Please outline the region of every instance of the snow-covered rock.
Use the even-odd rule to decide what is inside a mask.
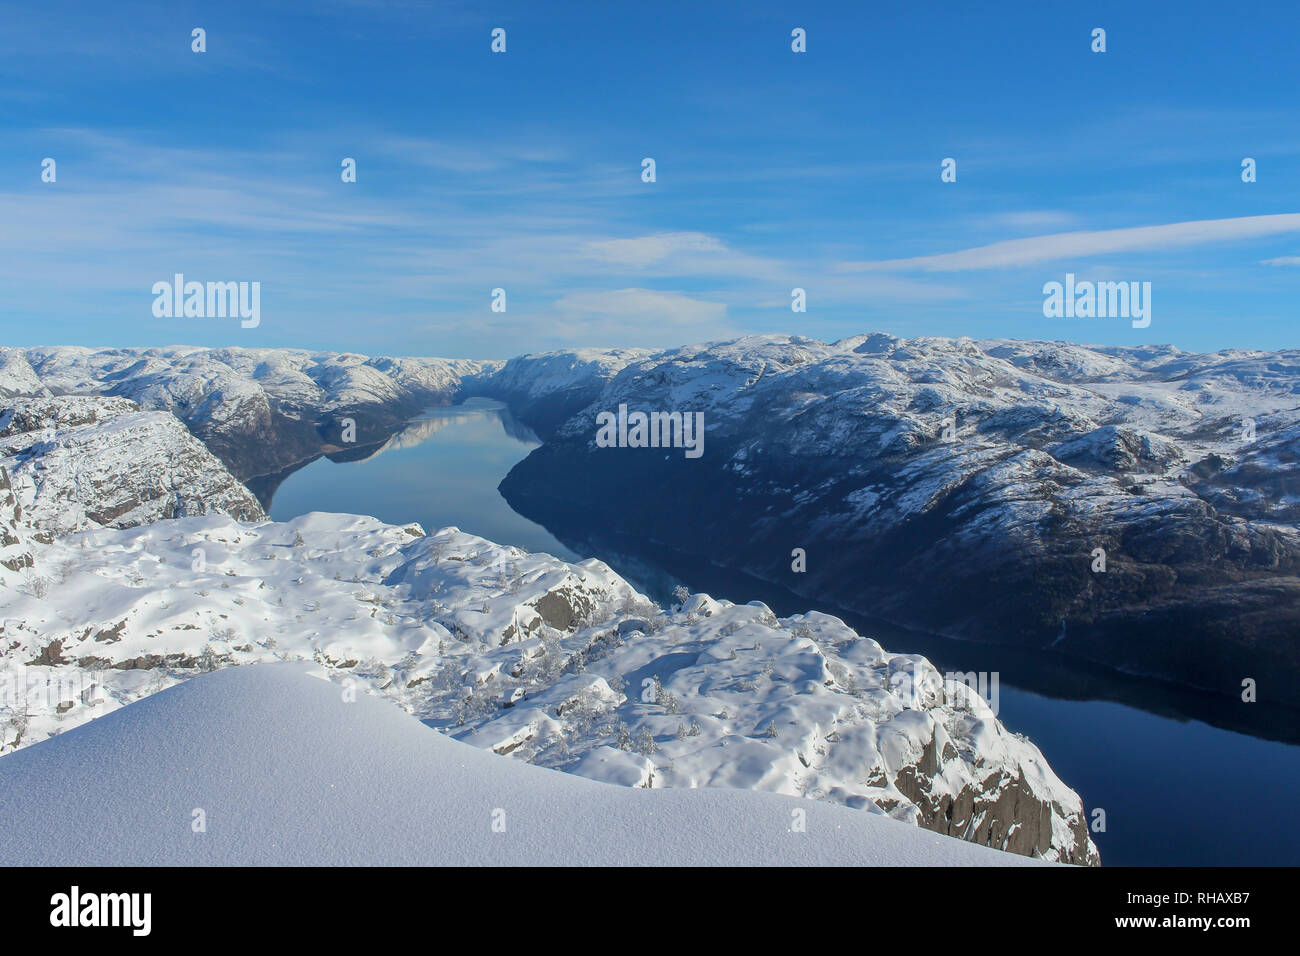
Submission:
[[[0,398],[8,398],[19,395],[32,396],[40,396],[49,394],[48,389],[43,385],[28,361],[22,349],[0,348]]]
[[[526,356],[510,360],[501,365],[492,365],[465,377],[461,387],[466,395],[487,395],[504,401],[542,437],[546,437],[557,427],[597,398],[608,380],[629,364],[654,354],[647,349],[580,349]]]
[[[614,787],[492,756],[436,733],[397,709],[365,695],[349,696],[298,663],[232,668],[186,682],[52,740],[0,759],[0,866],[252,865],[579,865],[988,866],[1033,864],[1031,860],[920,830],[873,814],[772,793]]]
[[[35,565],[29,540],[32,536],[32,530],[27,522],[23,521],[21,509],[13,492],[7,468],[0,466],[0,585],[11,586],[24,582],[24,571]],[[53,534],[44,534],[40,543],[49,543],[53,538]]]
[[[34,530],[56,535],[88,527],[130,527],[166,518],[217,512],[250,521],[266,517],[256,498],[171,413],[142,411],[129,399],[97,396],[51,396],[0,399],[0,466],[8,475],[9,488],[24,519]]]
[[[280,659],[311,659],[347,689],[376,692],[448,734],[503,756],[631,787],[738,789],[805,797],[895,818],[988,846],[1042,858],[1083,864],[1097,862],[1079,797],[1057,778],[1033,744],[1003,728],[985,701],[963,684],[948,682],[921,656],[890,654],[830,616],[813,613],[779,620],[763,605],[736,606],[701,594],[663,613],[600,561],[573,563],[503,547],[448,527],[433,535],[359,516],[317,514],[285,522],[239,522],[222,515],[181,518],[128,529],[93,529],[28,546],[35,561],[0,589],[0,690],[11,688],[0,745],[7,751],[40,741],[202,671]]]

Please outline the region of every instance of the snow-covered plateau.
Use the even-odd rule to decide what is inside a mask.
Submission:
[[[384,696],[443,732],[488,751],[607,782],[646,788],[707,787],[762,790],[824,800],[1045,859],[1095,863],[1079,797],[1057,779],[1032,743],[1007,731],[975,691],[944,678],[919,656],[889,654],[833,617],[813,613],[779,620],[761,605],[735,606],[700,594],[664,613],[598,561],[570,565],[447,529],[427,537],[417,526],[396,527],[366,517],[315,513],[290,522],[242,522],[220,515],[165,520],[125,530],[101,529],[20,544],[32,563],[9,572],[0,599],[3,675],[10,702],[0,736],[5,751],[33,744],[205,670],[285,659],[316,660],[343,684]]]

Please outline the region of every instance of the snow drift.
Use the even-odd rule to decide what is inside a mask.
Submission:
[[[714,790],[644,790],[617,787],[506,760],[447,738],[385,702],[312,677],[309,664],[273,664],[227,669],[191,680],[58,737],[0,759],[0,865],[789,865],[1025,865],[1032,861],[831,804],[766,793]]]

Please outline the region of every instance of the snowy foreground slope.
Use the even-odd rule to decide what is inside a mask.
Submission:
[[[310,665],[280,663],[230,669],[196,678],[52,740],[0,759],[0,865],[430,865],[1022,865],[1034,862],[846,808],[769,793],[711,790],[648,791],[605,785],[496,757],[436,733],[391,705],[363,694],[354,697],[313,674]]]
[[[496,754],[630,787],[745,789],[806,797],[904,821],[996,848],[1063,862],[1096,863],[1081,800],[1055,776],[1033,743],[1006,731],[978,693],[941,675],[922,657],[887,653],[834,618],[814,613],[779,620],[760,604],[737,606],[698,595],[663,613],[599,561],[570,564],[447,529],[429,537],[417,526],[397,527],[359,516],[311,514],[287,523],[243,523],[218,515],[167,520],[127,530],[91,529],[44,543],[29,537],[10,547],[31,555],[0,587],[0,690],[11,690],[0,739],[3,751],[26,747],[203,671],[280,659],[312,659],[355,691],[373,690],[442,731]],[[14,537],[24,538],[23,522],[8,520]]]

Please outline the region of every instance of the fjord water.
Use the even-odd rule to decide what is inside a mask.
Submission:
[[[500,543],[553,554],[566,560],[599,557],[649,595],[663,602],[676,583],[739,603],[761,599],[781,616],[813,608],[835,614],[891,651],[924,653],[940,670],[997,674],[999,717],[1010,730],[1026,735],[1040,748],[1059,777],[1081,794],[1091,819],[1103,810],[1106,830],[1092,834],[1106,865],[1294,865],[1300,858],[1300,832],[1292,822],[1293,805],[1300,792],[1300,745],[1296,714],[1120,674],[1048,651],[955,641],[909,631],[793,595],[777,586],[673,552],[653,551],[640,542],[591,542],[563,529],[546,529],[514,512],[496,489],[506,472],[540,443],[498,402],[472,398],[463,405],[427,410],[368,458],[343,463],[320,458],[289,476],[275,493],[269,511],[279,521],[311,511],[366,513],[392,523],[420,522],[428,531],[450,524]]]
[[[429,531],[450,525],[499,543],[552,554],[569,561],[581,559],[542,527],[516,514],[495,490],[502,476],[539,442],[526,427],[515,421],[501,403],[477,398],[456,406],[432,408],[421,414],[367,459],[340,463],[322,457],[289,476],[274,493],[269,510],[272,519],[283,520],[312,511],[368,514],[394,524],[417,522]]]

